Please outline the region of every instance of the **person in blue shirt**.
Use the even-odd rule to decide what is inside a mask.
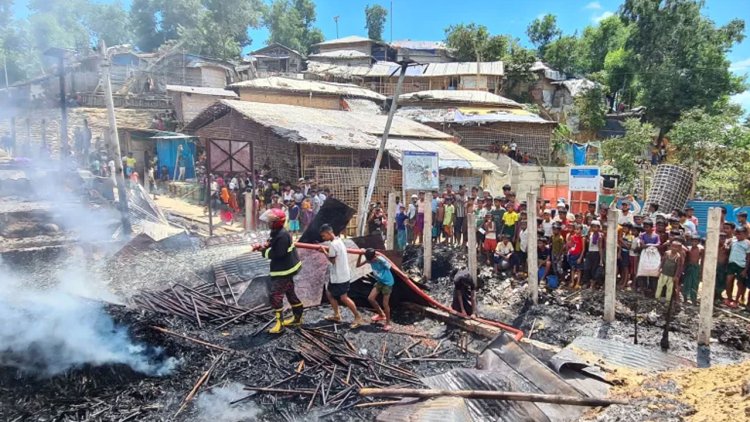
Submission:
[[[397,250],[404,250],[406,243],[407,237],[406,228],[406,224],[405,224],[408,219],[408,215],[406,213],[404,205],[400,205],[399,210],[395,216],[397,235],[396,239],[397,241]]]
[[[384,332],[392,330],[391,323],[391,315],[389,302],[394,283],[394,279],[391,270],[391,263],[381,256],[377,256],[375,249],[369,248],[365,250],[364,254],[359,256],[357,264],[358,269],[366,263],[370,264],[373,274],[377,281],[368,297],[369,302],[377,314],[372,317],[372,322],[385,321],[383,328]],[[378,303],[377,298],[379,294],[382,294],[382,308]]]

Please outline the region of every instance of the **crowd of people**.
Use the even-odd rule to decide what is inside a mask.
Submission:
[[[449,183],[442,192],[433,191],[431,203],[426,200],[426,192],[413,193],[408,204],[399,204],[395,217],[397,248],[402,249],[408,244],[421,244],[425,236],[431,236],[432,242],[466,248],[469,217],[475,220],[479,264],[491,267],[496,274],[525,280],[531,267],[550,289],[560,286],[572,289],[601,288],[604,282],[606,261],[606,240],[608,236],[616,236],[616,275],[618,288],[633,290],[668,302],[675,291],[679,300],[692,304],[698,303],[698,289],[701,279],[706,242],[698,233],[698,221],[691,207],[663,212],[656,203],[643,210],[633,196],[615,198],[613,204],[590,202],[585,212],[573,213],[564,198],[554,204],[541,200],[531,205],[537,208],[537,245],[528,245],[528,203],[517,199],[516,194],[509,185],[503,186],[503,195],[493,197],[489,191],[461,186],[456,191]],[[735,223],[722,220],[723,229],[720,241],[715,300],[732,309],[744,304],[750,312],[745,288],[750,260],[749,225],[746,212],[739,212]],[[619,202],[616,212],[616,233],[608,233],[608,209]],[[535,266],[527,262],[529,247],[536,247],[538,260]],[[432,216],[433,225],[426,228],[424,215],[429,212]]]

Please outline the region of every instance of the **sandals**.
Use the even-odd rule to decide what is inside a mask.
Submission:
[[[341,322],[341,318],[340,315],[337,315],[333,314],[335,315],[330,315],[323,318],[327,321],[329,321],[339,323]]]
[[[355,320],[353,321],[350,326],[351,329],[355,329],[360,327],[365,324],[364,323],[364,322],[361,318],[357,320]]]
[[[385,316],[384,316],[377,314],[371,318],[371,320],[373,323],[385,320],[386,319]]]
[[[392,326],[390,325],[384,325],[382,328],[383,331],[390,332],[392,330]]]

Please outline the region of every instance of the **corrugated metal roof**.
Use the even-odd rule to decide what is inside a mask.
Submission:
[[[540,61],[536,61],[529,70],[532,72],[544,71],[544,76],[549,79],[556,81],[561,81],[567,79],[567,75],[560,71],[554,69],[548,66],[544,63]]]
[[[601,362],[595,362],[596,365],[604,366],[611,365],[630,368],[657,371],[668,370],[683,367],[694,367],[695,363],[686,359],[657,350],[648,349],[640,345],[626,344],[610,340],[583,336],[577,338],[551,359],[551,363],[557,368],[561,367],[563,364],[577,361],[583,363],[588,356],[580,356],[581,351],[586,355],[591,355],[601,358]]]
[[[479,70],[477,70],[477,62],[461,62],[439,63],[432,63],[425,65],[425,69],[422,75],[429,77],[459,75],[474,75],[479,74],[483,76],[503,76],[504,72],[503,61],[495,61],[493,62],[479,62]]]
[[[391,42],[391,46],[397,48],[402,48],[414,50],[446,50],[448,49],[444,41],[424,41],[402,40],[399,40]]]
[[[277,135],[291,142],[354,149],[375,149],[379,147],[387,116],[364,113],[310,108],[279,104],[260,103],[232,100],[222,100],[207,109],[187,126],[186,130],[195,130],[232,110],[257,123],[269,128]],[[460,168],[480,170],[498,170],[496,166],[487,160],[451,141],[451,136],[442,132],[404,118],[394,117],[387,146],[389,154],[399,161],[403,151],[430,151],[439,153],[440,168]]]
[[[483,91],[455,90],[428,90],[399,95],[399,104],[411,104],[423,102],[440,102],[456,104],[489,105],[506,107],[507,108],[522,108],[522,105],[512,100],[489,92]]]
[[[260,53],[273,48],[281,48],[288,51],[305,58],[305,55],[298,51],[290,48],[282,44],[274,42],[266,46],[256,50],[250,53],[250,55],[256,56]]]
[[[386,147],[389,154],[401,164],[404,151],[417,151],[436,152],[439,156],[439,167],[442,169],[470,169],[486,171],[498,170],[497,166],[491,162],[468,149],[461,146],[451,141],[436,141],[426,142],[422,140],[396,139],[388,139]]]
[[[375,41],[361,36],[351,35],[353,36],[348,36],[331,40],[324,41],[320,43],[314,44],[312,46],[321,46],[337,44],[342,44],[364,42],[377,42]]]
[[[285,91],[290,92],[313,93],[365,98],[371,99],[377,101],[385,101],[385,96],[371,90],[351,84],[345,84],[306,80],[273,76],[274,77],[260,78],[235,83],[228,86],[230,88]]]
[[[308,64],[308,73],[342,76],[383,77],[397,76],[400,65],[396,63],[380,61],[370,66],[324,65],[313,62]],[[406,76],[415,77],[459,76],[463,75],[470,76],[477,74],[477,62],[452,62],[450,63],[432,63],[409,66],[407,70]],[[480,76],[504,76],[504,66],[502,60],[493,62],[480,62],[479,71]]]
[[[265,126],[278,128],[279,131],[294,132],[294,136],[284,136],[285,138],[300,137],[300,142],[323,143],[339,142],[343,146],[348,146],[347,138],[355,137],[359,134],[366,134],[378,136],[382,134],[385,127],[387,116],[334,110],[311,108],[281,104],[259,103],[246,101],[228,100],[220,101],[249,118]],[[450,135],[404,118],[395,117],[392,124],[390,134],[397,137],[439,139],[451,139]]]
[[[588,90],[593,88],[597,86],[597,83],[587,79],[583,78],[577,79],[569,79],[564,81],[558,82],[554,82],[554,84],[559,84],[565,87],[570,92],[571,96],[575,97],[583,93]]]
[[[223,97],[237,98],[238,96],[235,92],[227,90],[221,88],[199,87],[190,86],[174,85],[166,85],[166,90],[174,92],[181,92],[195,94],[216,96]]]
[[[506,123],[523,123],[552,125],[557,123],[546,120],[537,115],[524,110],[516,109],[496,109],[484,110],[480,113],[475,110],[468,110],[452,108],[426,108],[407,106],[398,109],[396,115],[424,123],[445,123],[470,124],[495,123],[497,122]]]
[[[309,55],[309,59],[320,58],[369,58],[373,56],[356,50],[349,50],[343,49],[341,50],[336,50],[323,52]]]

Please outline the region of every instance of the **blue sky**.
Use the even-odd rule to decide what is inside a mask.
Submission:
[[[317,26],[321,28],[327,40],[336,38],[336,28],[333,17],[339,15],[339,36],[356,35],[366,35],[364,9],[367,4],[379,4],[393,11],[393,16],[389,16],[384,33],[384,40],[391,40],[391,17],[393,39],[440,40],[444,39],[444,29],[451,24],[473,22],[487,26],[492,33],[513,35],[521,39],[524,44],[529,44],[525,34],[526,25],[536,17],[551,13],[557,16],[559,25],[566,34],[571,34],[617,11],[622,1],[616,0],[537,0],[533,1],[483,0],[392,0],[317,0]],[[706,0],[704,13],[721,26],[733,18],[745,19],[748,28],[746,32],[750,36],[750,0]],[[729,53],[729,58],[732,63],[732,71],[741,75],[750,74],[750,39],[746,39]],[[253,43],[248,50],[261,48],[265,43],[269,33],[264,29],[250,30]],[[750,111],[750,91],[735,96],[735,100],[743,105],[746,111]],[[24,1],[18,0],[15,5],[18,15],[26,15]],[[128,6],[131,0],[121,0]]]

